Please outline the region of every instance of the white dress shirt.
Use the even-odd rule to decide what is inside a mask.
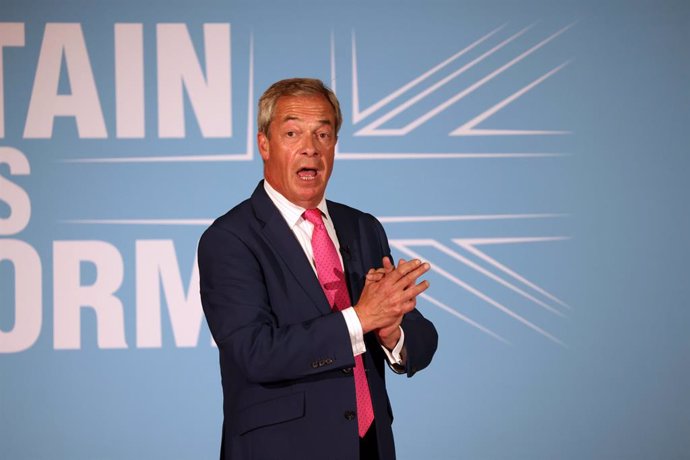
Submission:
[[[316,275],[316,268],[313,258],[313,251],[311,241],[314,225],[302,217],[306,209],[298,206],[291,202],[272,187],[265,179],[264,188],[270,199],[274,203],[296,237]],[[354,356],[362,354],[366,351],[362,327],[354,308],[351,306],[341,311],[348,329]],[[342,267],[344,267],[337,235],[332,221],[330,217],[324,197],[317,206],[324,217],[323,221],[329,236],[333,242]],[[400,327],[401,337],[392,351],[381,345],[394,371],[400,372],[403,364],[403,356],[404,332]]]

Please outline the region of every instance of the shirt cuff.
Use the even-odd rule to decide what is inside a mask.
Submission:
[[[358,317],[353,307],[349,307],[341,311],[345,320],[351,342],[353,355],[356,356],[360,355],[366,352],[366,348],[364,340],[363,331]]]
[[[405,360],[403,354],[404,344],[404,340],[405,336],[402,327],[399,326],[400,332],[401,334],[399,340],[393,350],[388,350],[385,346],[381,345],[382,350],[384,351],[391,367],[395,372],[400,373],[404,372]]]

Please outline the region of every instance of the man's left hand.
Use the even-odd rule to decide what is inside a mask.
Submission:
[[[397,321],[389,326],[375,330],[375,332],[379,343],[388,349],[392,351],[398,343],[401,337],[400,324],[402,320],[402,316],[400,316]],[[387,257],[383,259],[383,267],[376,269],[370,269],[365,278],[365,285],[368,284],[377,282],[384,278],[386,274],[391,272],[396,268]],[[399,264],[405,262],[405,259],[400,259]]]

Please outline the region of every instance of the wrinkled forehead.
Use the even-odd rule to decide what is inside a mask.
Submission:
[[[328,125],[335,128],[336,120],[335,109],[327,98],[320,94],[305,94],[303,95],[286,95],[278,98],[272,114],[271,123],[284,123],[293,120]]]

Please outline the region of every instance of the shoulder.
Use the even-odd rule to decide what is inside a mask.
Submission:
[[[386,233],[381,223],[376,217],[371,214],[340,203],[327,200],[329,213],[333,221],[339,235],[358,235],[363,238],[372,238],[380,241],[381,246],[387,250],[388,245]]]
[[[357,209],[347,205],[333,201],[327,199],[327,204],[329,213],[334,220],[346,220],[351,222],[376,224],[380,225],[379,221],[371,214]]]
[[[264,223],[273,218],[277,211],[264,190],[263,180],[259,182],[251,196],[238,204],[223,215],[217,218],[206,231],[205,234],[219,230],[234,233],[242,234],[248,232],[253,232]]]
[[[346,226],[353,230],[360,232],[368,233],[372,231],[385,238],[385,232],[381,223],[376,217],[371,214],[341,203],[327,200],[329,213],[336,226]]]
[[[232,236],[239,237],[254,232],[252,227],[256,225],[256,221],[249,198],[234,207],[221,216],[215,219],[213,223],[205,230],[201,237],[202,245],[205,240],[214,239],[223,235],[227,237]]]
[[[211,227],[216,227],[229,230],[238,229],[249,224],[253,215],[252,207],[250,203],[250,199],[246,199],[216,219],[211,225]]]

